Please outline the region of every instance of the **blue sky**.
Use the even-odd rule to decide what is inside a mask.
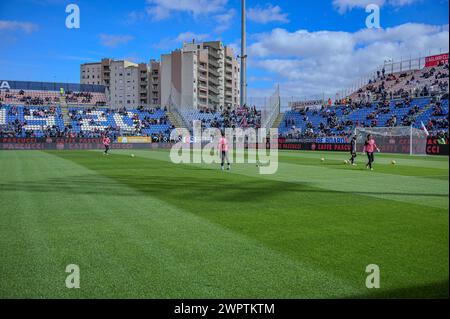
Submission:
[[[284,95],[306,96],[323,93],[328,94],[351,83],[371,71],[387,58],[394,58],[428,52],[448,51],[449,0],[305,0],[263,1],[247,0],[249,49],[249,92],[255,96],[268,95],[278,83]],[[4,1],[0,3],[0,79],[75,82],[79,82],[79,65],[84,62],[98,61],[103,57],[124,58],[139,62],[146,62],[150,59],[159,59],[160,55],[181,46],[182,42],[194,38],[201,40],[212,40],[219,39],[238,49],[240,38],[240,0],[139,0],[121,1],[117,0],[77,1],[49,0],[24,0]],[[381,29],[367,29],[365,23],[367,15],[364,8],[369,2],[380,5]],[[81,24],[79,29],[66,29],[65,24],[65,7],[71,3],[77,4],[80,9]]]

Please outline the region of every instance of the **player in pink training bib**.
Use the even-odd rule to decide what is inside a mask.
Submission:
[[[104,154],[106,155],[110,155],[108,153],[110,146],[111,141],[109,137],[106,135],[104,136],[102,141],[105,148]]]
[[[225,134],[226,133],[222,132],[222,135],[219,141],[219,151],[221,155],[221,169],[224,170],[224,165],[225,159],[227,162],[227,170],[231,170],[229,169],[231,168],[228,154],[229,148],[228,141],[225,136]]]
[[[370,168],[370,170],[373,170],[374,154],[374,153],[376,149],[379,153],[380,151],[380,150],[376,144],[375,140],[374,139],[371,134],[369,134],[365,142],[363,151],[366,152],[368,159],[368,163],[366,164],[366,168]]]

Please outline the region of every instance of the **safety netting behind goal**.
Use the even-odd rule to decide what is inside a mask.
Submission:
[[[355,129],[355,134],[357,137],[357,151],[363,151],[364,143],[369,134],[371,133],[381,151],[385,153],[400,153],[414,155],[426,155],[426,151],[427,135],[423,130],[411,127],[359,127]]]

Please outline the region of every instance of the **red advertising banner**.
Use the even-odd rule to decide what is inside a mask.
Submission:
[[[448,63],[449,58],[449,54],[447,53],[443,54],[426,57],[425,60],[425,67],[433,67],[437,66],[441,63]]]

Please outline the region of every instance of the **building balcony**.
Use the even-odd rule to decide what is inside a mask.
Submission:
[[[211,66],[217,69],[217,68],[221,68],[220,67],[219,63],[214,60],[210,60],[209,62],[209,66]]]
[[[220,74],[216,71],[212,69],[209,69],[209,75],[215,77],[215,78],[219,78]]]
[[[210,94],[211,93],[215,95],[219,95],[219,91],[216,87],[212,86],[209,86],[208,90]]]
[[[214,49],[210,48],[209,47],[208,53],[209,57],[213,59],[219,60],[221,57],[219,52]]]
[[[217,98],[210,96],[208,100],[209,102],[209,104],[214,105],[215,105],[219,104],[219,100]]]
[[[203,83],[199,82],[198,84],[198,88],[199,90],[203,90],[207,91],[208,89],[208,87],[206,83]]]

